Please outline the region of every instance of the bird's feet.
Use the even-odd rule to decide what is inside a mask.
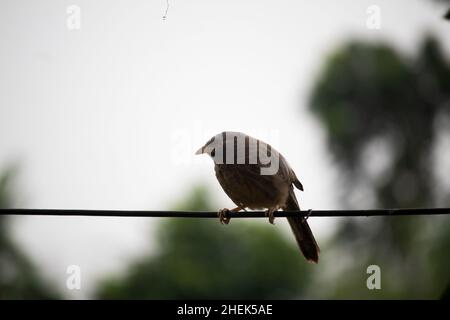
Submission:
[[[312,213],[312,209],[309,209],[307,214],[303,217],[303,221],[306,222],[311,215]]]
[[[266,211],[266,215],[269,219],[269,222],[272,224],[274,224],[275,216],[274,217],[274,212],[276,212],[279,208],[279,206],[275,206],[275,207],[270,208]]]
[[[226,208],[222,209],[218,211],[218,215],[219,219],[222,224],[227,224],[229,223],[231,219],[229,215],[232,212],[239,212],[240,210],[244,210],[245,212],[245,208],[238,207],[230,210]]]
[[[230,210],[226,208],[219,210],[218,213],[219,220],[221,224],[229,224],[231,218],[229,216]]]

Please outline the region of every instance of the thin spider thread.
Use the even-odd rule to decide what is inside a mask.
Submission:
[[[163,20],[166,20],[170,5],[169,0],[166,0],[166,7],[165,14],[163,16]]]

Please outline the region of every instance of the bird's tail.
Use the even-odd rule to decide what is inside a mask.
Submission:
[[[320,249],[317,244],[313,234],[306,220],[302,217],[288,217],[287,219],[293,232],[299,247],[305,258],[310,262],[318,263],[319,257]],[[291,190],[286,206],[285,211],[299,211],[300,209],[297,201],[295,195],[292,190]]]

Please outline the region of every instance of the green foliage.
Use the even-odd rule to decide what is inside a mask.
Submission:
[[[11,240],[7,227],[7,221],[5,217],[1,215],[0,220],[0,299],[48,299],[57,298],[58,294],[43,281],[34,267],[28,259],[16,246]],[[11,184],[15,171],[13,170],[8,170],[0,176],[0,208],[12,207]]]
[[[220,225],[218,220],[209,221],[198,219],[176,219],[164,221],[160,226],[157,241],[157,253],[143,258],[131,265],[124,277],[105,280],[98,290],[98,298],[121,298],[125,299],[144,298],[162,299],[203,298],[207,299],[234,298],[292,298],[302,293],[308,275],[305,263],[293,243],[281,236],[274,228],[267,224],[263,225],[233,220],[229,226]],[[207,190],[203,188],[194,188],[191,194],[174,209],[198,211],[213,209]]]
[[[328,144],[341,172],[341,189],[343,202],[349,207],[365,205],[365,200],[354,201],[352,197],[363,189],[373,198],[376,205],[382,207],[430,207],[436,205],[436,181],[433,174],[434,160],[432,156],[439,133],[436,129],[436,120],[450,115],[450,66],[436,40],[428,36],[423,42],[416,57],[406,58],[387,45],[353,42],[343,47],[330,57],[311,95],[311,110],[320,119],[326,131]],[[450,236],[450,221],[448,217],[430,217],[388,218],[346,220],[338,229],[332,247],[339,255],[347,257],[345,267],[337,277],[336,291],[331,291],[330,296],[340,298],[438,298],[450,282]],[[383,284],[381,292],[366,290],[364,269],[371,264],[380,265],[383,276]],[[388,159],[381,164],[377,161],[381,153]],[[370,173],[370,166],[378,167],[376,176]],[[352,274],[361,276],[355,277],[344,277]]]

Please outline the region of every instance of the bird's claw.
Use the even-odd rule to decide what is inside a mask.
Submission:
[[[269,219],[269,223],[274,224],[275,224],[274,221],[275,219],[274,212],[278,210],[278,208],[271,208],[267,210],[265,214]]]
[[[303,217],[303,221],[306,222],[311,215],[312,213],[312,209],[309,209],[307,214]]]
[[[226,208],[219,210],[218,213],[219,220],[221,224],[229,224],[231,218],[229,216],[230,210]]]

